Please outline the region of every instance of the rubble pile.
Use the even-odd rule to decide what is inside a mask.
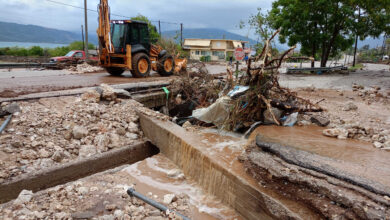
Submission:
[[[103,68],[99,66],[93,66],[85,62],[78,64],[75,66],[70,66],[69,69],[70,71],[75,72],[75,74],[91,73],[100,72],[98,71],[103,71]]]
[[[79,97],[68,97],[41,99],[36,102],[19,102],[20,112],[14,113],[12,121],[0,137],[0,183],[19,175],[50,167],[56,164],[63,163],[79,158],[87,157],[98,153],[102,153],[114,148],[130,145],[144,137],[137,124],[138,118],[136,111],[141,111],[148,115],[164,119],[168,116],[162,116],[155,112],[144,107],[139,103],[133,100],[121,100],[117,98],[113,89],[103,85],[99,91],[91,90]],[[5,105],[16,105],[14,104],[2,103]]]
[[[0,207],[0,217],[3,219],[96,219],[122,219],[126,220],[135,219],[147,219],[151,220],[174,219],[180,219],[173,212],[169,213],[165,213],[149,205],[138,199],[130,197],[126,192],[127,188],[132,186],[116,184],[114,179],[111,180],[106,177],[98,176],[96,181],[78,181],[59,186],[34,194],[30,191],[24,190],[20,193],[19,197],[4,206]],[[147,196],[168,207],[172,210],[179,211],[181,214],[188,215],[190,209],[188,196],[182,195],[167,194],[160,197],[149,192]]]
[[[377,86],[374,86],[370,88],[365,88],[364,86],[356,84],[353,84],[352,87],[354,92],[357,92],[358,96],[359,96],[368,104],[375,103],[373,102],[378,102],[389,103],[390,99],[390,92],[381,91],[381,87]]]

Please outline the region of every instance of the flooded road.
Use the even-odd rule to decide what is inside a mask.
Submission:
[[[323,128],[315,126],[293,127],[267,126],[261,126],[255,130],[251,136],[251,140],[255,138],[257,134],[261,134],[264,138],[264,140],[290,146],[326,157],[332,158],[352,164],[356,166],[356,170],[352,170],[355,172],[370,179],[377,181],[390,187],[390,152],[374,148],[371,143],[351,139],[345,140],[341,140],[334,138],[326,137],[322,135]]]
[[[9,72],[6,70],[0,70],[0,97],[15,97],[19,95],[42,92],[61,90],[95,86],[99,85],[103,83],[110,84],[117,84],[137,82],[148,82],[162,80],[169,80],[175,77],[162,77],[156,73],[151,73],[151,76],[146,78],[133,78],[128,70],[121,76],[112,76],[105,72],[78,74],[73,74],[66,70],[48,70],[38,71],[22,69],[14,69]]]

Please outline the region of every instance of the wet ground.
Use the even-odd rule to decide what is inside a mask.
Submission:
[[[43,212],[45,217],[56,217],[58,206],[64,215],[83,216],[87,215],[93,217],[108,215],[113,215],[114,211],[119,210],[123,211],[124,215],[143,218],[151,215],[158,209],[144,204],[141,200],[135,199],[139,202],[132,201],[125,191],[131,186],[138,192],[158,202],[162,203],[165,194],[176,194],[177,200],[167,206],[172,209],[181,213],[194,220],[235,219],[243,219],[233,210],[223,205],[215,198],[204,193],[202,189],[196,185],[195,181],[182,175],[177,166],[163,155],[159,154],[134,164],[120,167],[72,182],[42,191],[35,193],[31,201],[22,209],[12,201],[4,206],[0,206],[0,217],[7,217],[21,218],[22,213],[27,213],[27,219],[34,219],[35,211]],[[107,210],[107,204],[116,207],[112,210]],[[29,211],[25,211],[26,207]]]
[[[253,131],[251,138],[255,138],[256,134],[261,134],[267,141],[274,142],[284,145],[290,146],[322,156],[331,158],[350,163],[355,166],[354,170],[347,170],[359,175],[383,184],[390,187],[390,152],[385,151],[372,147],[372,144],[367,142],[356,140],[341,140],[324,136],[322,134],[323,128],[316,126],[291,127],[269,126],[262,126]]]
[[[19,95],[42,92],[53,91],[77,88],[96,86],[104,83],[112,85],[113,84],[117,84],[137,82],[147,82],[172,79],[175,76],[169,77],[164,77],[152,72],[151,77],[143,78],[133,78],[129,72],[130,71],[125,72],[122,76],[112,76],[104,72],[96,73],[74,74],[66,70],[46,70],[40,71],[36,70],[16,69],[12,69],[9,73],[8,70],[0,70],[0,97],[15,97]]]

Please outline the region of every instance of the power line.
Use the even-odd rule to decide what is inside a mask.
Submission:
[[[77,6],[61,2],[52,0],[45,0],[52,3],[53,3],[62,5],[75,8],[84,10],[84,7]],[[131,17],[118,14],[109,13],[113,16],[121,17],[130,19]],[[162,23],[171,24],[179,25],[179,23],[172,22],[160,21]],[[89,11],[97,13],[99,12],[97,10],[87,9]],[[152,22],[159,22],[159,21],[149,20]]]

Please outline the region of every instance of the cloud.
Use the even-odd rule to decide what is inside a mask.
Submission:
[[[252,14],[256,13],[257,8],[269,9],[272,2],[265,0],[166,0],[109,0],[112,13],[131,17],[140,14],[144,15],[154,21],[162,20],[162,30],[180,29],[178,24],[163,23],[165,22],[178,23],[183,23],[185,28],[201,28],[205,27],[212,28],[218,28],[228,30],[235,30],[240,20],[246,19]],[[78,31],[84,22],[84,10],[54,3],[47,0],[0,0],[1,9],[0,10],[0,21],[13,22],[23,24],[31,24],[60,29],[74,31]],[[97,28],[97,13],[88,11],[88,24],[92,32]],[[53,0],[80,7],[84,5],[82,0]],[[87,0],[89,9],[96,10],[99,0]],[[120,17],[112,16],[113,19],[124,19]]]

